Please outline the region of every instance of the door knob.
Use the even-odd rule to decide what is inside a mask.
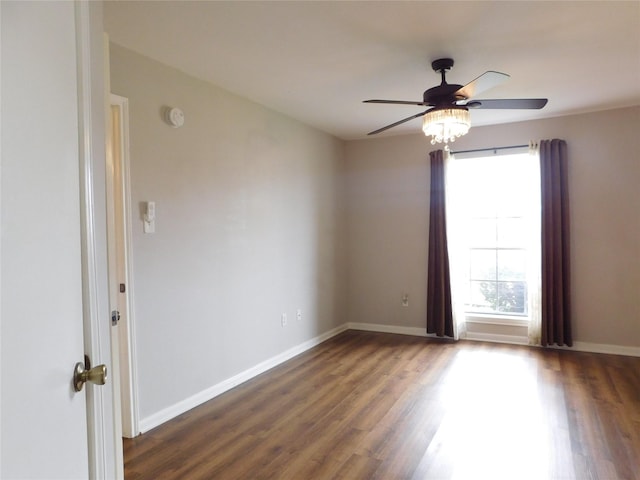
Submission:
[[[79,362],[75,365],[73,382],[75,391],[80,392],[86,382],[89,382],[98,385],[104,385],[107,377],[107,369],[106,365],[99,365],[85,370],[85,363]]]

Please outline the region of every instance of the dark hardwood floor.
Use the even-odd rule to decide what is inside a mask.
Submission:
[[[456,343],[409,336],[348,331],[137,438],[125,441],[125,480],[154,479],[474,479],[559,479],[640,480],[640,358],[595,354],[465,341]]]

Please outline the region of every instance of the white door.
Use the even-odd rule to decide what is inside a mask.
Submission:
[[[83,286],[81,253],[80,148],[76,43],[76,5],[72,2],[11,2],[2,0],[0,4],[1,34],[1,123],[0,204],[1,208],[0,271],[0,369],[1,374],[0,455],[0,479],[77,479],[89,477],[89,451],[95,440],[87,430],[86,388],[78,394],[72,388],[73,365],[83,360]]]

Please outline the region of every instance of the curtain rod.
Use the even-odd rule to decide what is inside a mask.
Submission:
[[[527,147],[531,146],[528,144],[524,144],[522,145],[518,145],[498,147],[478,149],[474,149],[461,151],[451,151],[451,154],[471,153],[475,152],[488,151],[497,151],[499,150],[510,149]]]

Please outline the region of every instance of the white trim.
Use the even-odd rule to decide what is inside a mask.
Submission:
[[[640,347],[603,344],[576,341],[572,347],[549,346],[549,348],[592,353],[600,353],[627,356],[640,357]],[[351,322],[346,324],[346,329],[376,332],[417,336],[424,337],[434,337],[436,335],[426,334],[426,328],[376,324],[360,323]],[[529,345],[527,336],[493,334],[478,332],[467,332],[463,340],[483,341],[497,343],[501,343],[521,345]],[[525,326],[521,323],[514,326]]]
[[[2,177],[2,147],[3,143],[1,142],[2,122],[2,111],[0,108],[0,211],[2,211],[2,197],[1,193]],[[2,452],[3,450],[2,445],[3,439],[1,414],[0,416],[0,472],[2,472]],[[2,305],[2,274],[1,261],[2,257],[0,254],[0,305]],[[0,411],[2,411],[2,398],[5,398],[2,394],[2,380],[0,372]],[[2,8],[0,4],[0,38],[2,38]],[[0,92],[2,92],[2,77],[1,72],[2,68],[6,68],[0,63]],[[2,309],[0,309],[0,333],[2,330]],[[2,245],[2,235],[0,235],[0,252],[3,252]],[[3,358],[1,343],[0,341],[0,359]]]
[[[572,351],[576,351],[592,353],[597,353],[619,355],[625,356],[640,357],[640,347],[605,344],[600,344],[588,342],[575,341],[572,347],[560,346],[548,346],[551,348]]]
[[[466,323],[481,324],[500,325],[507,326],[528,327],[530,321],[529,317],[515,317],[491,315],[471,314],[467,312],[465,321]]]
[[[347,329],[365,331],[384,333],[388,333],[405,335],[427,337],[436,336],[426,333],[426,328],[400,326],[392,325],[375,324],[351,322],[346,324]]]
[[[93,181],[93,167],[92,106],[90,17],[89,6],[86,2],[75,2],[78,91],[78,114],[81,195],[83,290],[85,341],[85,353],[90,356],[93,363],[103,361],[104,357],[101,347],[102,343],[99,325],[99,308],[98,269],[97,265],[95,211]],[[105,447],[108,442],[103,422],[105,406],[101,392],[93,388],[87,388],[87,413],[89,474],[90,478],[103,478],[106,470]]]
[[[2,197],[1,193],[2,177],[2,146],[3,144],[1,140],[2,134],[2,109],[0,109],[0,211],[3,212],[2,208]],[[2,447],[3,439],[1,414],[0,416],[0,472],[2,472],[2,451],[5,451]],[[0,305],[2,305],[2,270],[1,265],[2,255],[0,255]],[[2,399],[4,396],[2,393],[2,380],[0,372],[0,411],[2,411]],[[2,38],[2,7],[0,4],[0,38]],[[6,68],[6,66],[3,67],[0,61],[0,92],[3,92],[2,87],[2,77],[1,72],[2,68]],[[0,309],[0,333],[2,330],[2,309]],[[0,252],[4,251],[2,248],[2,235],[0,235]],[[2,352],[1,341],[0,344],[0,359],[3,358]]]
[[[497,343],[512,344],[523,345],[528,345],[528,336],[507,335],[501,334],[478,332],[469,332],[468,330],[466,335],[465,340],[471,340],[488,342]]]
[[[139,425],[141,433],[146,432],[159,425],[197,406],[210,400],[272,368],[277,366],[335,336],[347,330],[347,325],[342,325],[273,357],[262,362],[236,375],[190,397],[160,411],[148,417],[141,419]]]
[[[96,55],[94,37],[99,32],[102,37],[101,12],[100,7],[84,0],[75,2],[76,48],[78,103],[79,156],[81,208],[80,213],[81,223],[84,348],[94,365],[101,363],[110,364],[110,344],[108,314],[105,308],[108,298],[103,281],[106,277],[105,248],[100,229],[105,219],[99,194],[104,192],[99,185],[97,192],[94,182],[103,180],[102,175],[96,175],[95,166],[103,164],[105,151],[104,137],[101,137],[104,127],[103,93],[100,89],[103,79],[98,73],[102,73],[103,64],[101,54]],[[117,469],[113,423],[112,384],[108,381],[105,386],[86,385],[89,477],[93,479],[115,478]],[[102,105],[96,112],[95,105]]]
[[[123,430],[124,437],[132,438],[140,434],[139,405],[138,401],[136,347],[136,333],[134,317],[134,293],[132,258],[132,219],[130,166],[129,99],[111,93],[110,98],[110,104],[120,106],[120,137],[122,142],[120,155],[121,167],[124,242],[124,261],[125,265],[124,280],[127,290],[125,310],[123,330],[121,334],[120,351],[120,384],[129,401],[127,405],[123,403],[121,407]]]
[[[434,334],[427,334],[425,327],[409,327],[389,325],[357,323],[347,323],[348,329],[377,332],[416,336],[422,337],[450,339],[450,337],[438,337]],[[460,340],[474,340],[492,342],[524,345],[528,345],[528,338],[523,336],[492,334],[472,332],[467,331]]]

